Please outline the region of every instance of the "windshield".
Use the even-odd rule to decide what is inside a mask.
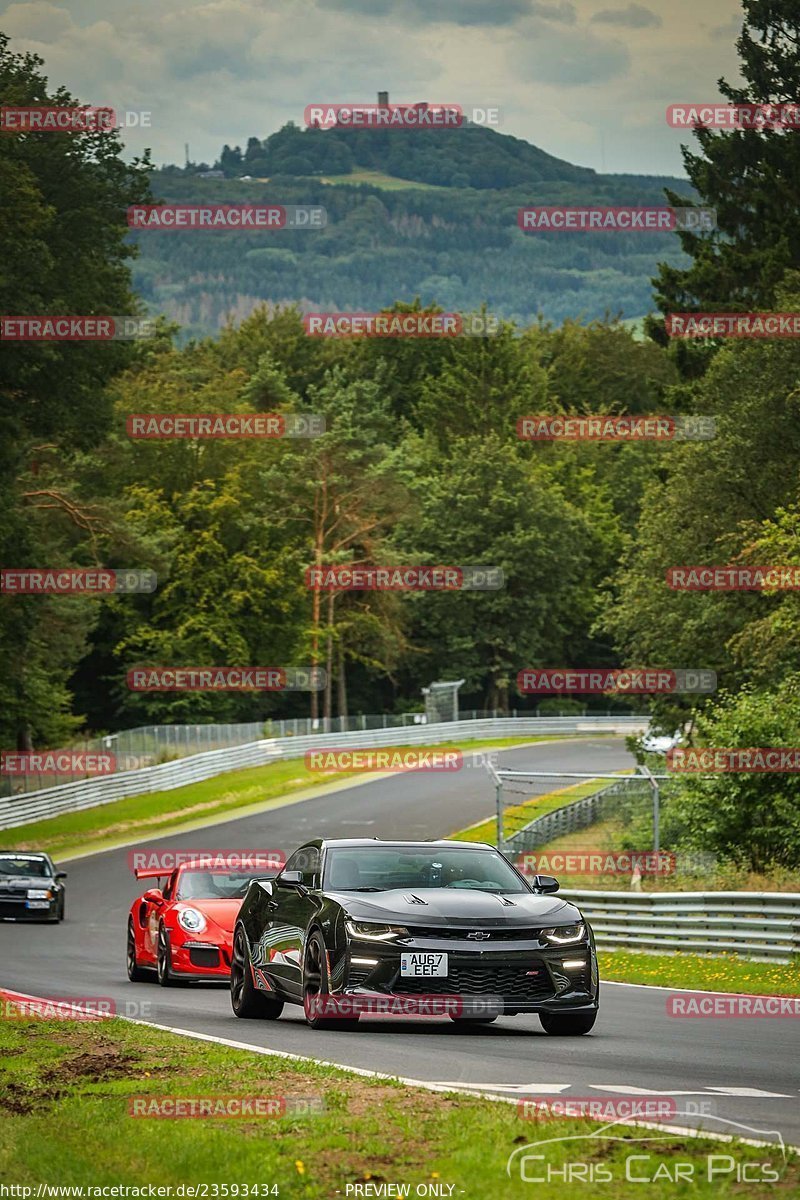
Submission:
[[[250,881],[253,877],[251,873],[231,872],[213,872],[198,870],[186,870],[181,873],[175,897],[180,900],[203,899],[240,899],[244,897]]]
[[[494,851],[455,847],[434,848],[402,847],[383,849],[368,847],[330,848],[327,854],[324,887],[344,891],[383,891],[403,888],[415,891],[433,888],[466,889],[506,893],[526,893],[531,890],[502,857]]]
[[[6,876],[41,877],[50,877],[50,870],[47,860],[40,857],[24,856],[14,856],[0,855],[0,875]]]

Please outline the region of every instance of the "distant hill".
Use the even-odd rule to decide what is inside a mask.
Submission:
[[[528,324],[540,315],[558,324],[568,317],[591,319],[610,313],[638,319],[652,309],[650,280],[659,261],[684,262],[676,236],[668,233],[568,232],[524,234],[517,228],[517,209],[525,204],[664,205],[664,186],[693,198],[689,182],[671,177],[606,175],[562,161],[521,140],[483,127],[427,131],[303,130],[290,124],[264,141],[250,137],[245,149],[225,147],[214,169],[225,173],[223,178],[203,178],[209,164],[165,168],[153,175],[153,192],[164,201],[267,202],[324,205],[329,216],[326,228],[304,232],[136,234],[141,254],[134,266],[134,282],[152,310],[166,312],[195,336],[216,331],[227,319],[242,320],[258,303],[297,303],[305,309],[373,310],[416,297],[456,311],[475,310],[485,303],[492,312]]]

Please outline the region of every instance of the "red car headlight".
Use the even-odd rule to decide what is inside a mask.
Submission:
[[[206,919],[202,913],[195,908],[188,907],[179,910],[177,916],[178,922],[182,929],[190,933],[198,933],[203,931],[206,927]]]

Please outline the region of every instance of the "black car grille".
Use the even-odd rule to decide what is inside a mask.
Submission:
[[[48,914],[48,909],[39,909],[31,910],[27,909],[25,899],[13,901],[5,900],[0,904],[0,918],[5,917],[15,917],[30,916],[32,917],[37,915],[44,916]],[[0,900],[4,900],[1,896]]]
[[[0,900],[11,900],[20,899],[25,900],[27,895],[27,889],[18,888],[0,887]]]
[[[191,948],[189,952],[190,963],[194,966],[201,968],[217,968],[220,964],[220,956],[218,948]]]
[[[411,935],[416,938],[447,939],[463,940],[468,938],[468,934],[476,931],[474,926],[461,929],[450,927],[431,927],[407,926]],[[484,929],[480,931],[491,934],[489,938],[479,940],[486,941],[539,941],[541,936],[541,929],[509,928],[502,929]]]
[[[547,999],[556,993],[549,973],[543,964],[530,963],[517,965],[493,965],[489,964],[463,965],[451,964],[447,977],[434,977],[415,979],[397,977],[391,990],[399,994],[432,995],[486,995],[501,996],[506,1000],[523,1001],[535,1001]],[[527,974],[532,970],[538,971],[536,975]]]

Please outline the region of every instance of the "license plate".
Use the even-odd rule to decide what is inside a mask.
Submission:
[[[401,962],[400,973],[401,977],[443,977],[448,975],[448,953],[424,952],[407,952],[401,954]]]
[[[29,909],[33,909],[50,908],[50,902],[45,900],[28,900],[25,906]]]

